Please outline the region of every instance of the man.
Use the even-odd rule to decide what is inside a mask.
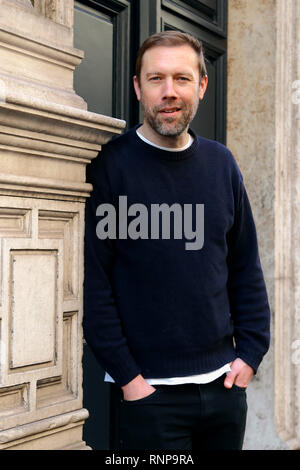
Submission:
[[[201,44],[192,36],[175,31],[155,34],[146,40],[139,51],[134,80],[135,91],[144,113],[143,123],[104,146],[99,156],[88,168],[88,179],[94,187],[86,212],[85,265],[85,302],[84,331],[87,342],[107,373],[106,377],[120,392],[120,409],[117,446],[126,449],[242,449],[247,412],[246,389],[269,346],[269,305],[259,258],[255,226],[241,173],[230,151],[219,143],[196,136],[189,126],[204,95],[208,81]]]

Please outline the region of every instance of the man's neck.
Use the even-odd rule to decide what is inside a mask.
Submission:
[[[179,149],[183,147],[188,144],[189,139],[188,128],[183,133],[178,136],[164,136],[157,133],[148,123],[144,121],[143,125],[138,128],[139,133],[143,136],[148,140],[161,147],[167,147],[175,149],[177,148]]]

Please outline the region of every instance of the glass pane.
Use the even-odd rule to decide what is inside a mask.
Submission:
[[[200,101],[199,107],[196,115],[192,122],[190,127],[198,134],[204,137],[215,140],[215,108],[216,110],[215,94],[216,90],[215,89],[216,84],[215,83],[216,78],[215,73],[215,67],[211,63],[207,61],[206,63],[208,78],[208,86],[206,92],[202,101]]]
[[[80,4],[79,2],[75,2],[74,17],[74,46],[79,49],[85,51],[85,56],[82,62],[76,69],[74,75],[74,88],[77,94],[81,96],[87,102],[89,111],[112,116],[112,94],[113,72],[113,25],[110,20],[96,10],[92,9]]]

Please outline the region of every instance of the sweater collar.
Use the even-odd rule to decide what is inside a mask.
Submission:
[[[194,139],[193,143],[186,149],[182,151],[172,151],[172,152],[165,150],[157,148],[145,142],[136,134],[136,130],[142,125],[140,124],[137,125],[132,128],[133,135],[133,139],[134,138],[138,146],[145,152],[151,152],[154,156],[159,158],[163,160],[171,160],[175,161],[182,160],[186,159],[190,157],[194,154],[196,149],[198,146],[198,141],[196,135],[190,127],[189,132]]]

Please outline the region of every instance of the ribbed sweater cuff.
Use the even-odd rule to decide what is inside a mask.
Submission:
[[[259,366],[263,358],[263,356],[262,355],[252,354],[248,352],[240,351],[237,350],[236,352],[237,358],[240,358],[250,366],[253,368],[255,374],[256,374]]]
[[[106,369],[109,374],[114,380],[117,385],[121,387],[125,385],[135,378],[135,377],[141,373],[141,369],[136,363],[130,354],[128,355],[122,355],[122,357],[118,356],[112,358],[109,365]]]

